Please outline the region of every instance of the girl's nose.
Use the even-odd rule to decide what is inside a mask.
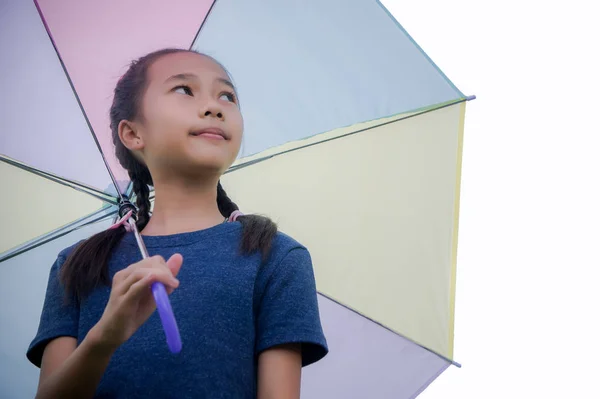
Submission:
[[[218,119],[222,121],[224,120],[224,115],[222,111],[217,105],[212,104],[208,106],[207,106],[201,114],[200,116],[204,118],[211,117],[217,118]]]

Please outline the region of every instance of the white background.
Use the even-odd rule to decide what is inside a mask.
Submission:
[[[422,48],[463,93],[477,95],[477,99],[468,103],[465,128],[460,218],[455,331],[455,360],[464,366],[460,369],[451,367],[422,394],[419,398],[600,398],[600,163],[600,5],[594,1],[507,1],[497,2],[466,0],[384,0],[384,4]]]

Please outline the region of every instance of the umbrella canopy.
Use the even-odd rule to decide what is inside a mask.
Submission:
[[[118,193],[128,193],[128,178],[114,157],[107,117],[114,86],[132,59],[164,47],[190,48],[213,56],[227,67],[239,92],[245,123],[244,141],[239,159],[221,181],[244,211],[271,215],[283,230],[308,246],[313,256],[323,324],[331,354],[304,372],[302,394],[311,398],[385,397],[415,397],[453,362],[453,326],[461,157],[466,97],[450,82],[378,1],[315,0],[296,2],[226,0],[128,1],[79,2],[71,0],[6,1],[0,17],[0,65],[3,90],[0,119],[0,173],[3,189],[0,206],[0,267],[4,276],[0,283],[0,370],[1,397],[33,397],[39,371],[25,359],[25,351],[37,328],[50,266],[61,249],[108,227],[116,215]]]

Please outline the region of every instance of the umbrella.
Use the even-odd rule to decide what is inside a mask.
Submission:
[[[60,250],[107,227],[117,219],[120,203],[130,191],[128,178],[114,156],[107,123],[112,89],[131,59],[163,47],[188,47],[213,56],[229,68],[239,92],[246,127],[241,155],[221,181],[245,213],[265,213],[312,251],[322,320],[331,354],[303,371],[302,395],[311,398],[414,398],[453,362],[454,307],[462,146],[466,101],[472,98],[461,93],[377,0],[311,0],[299,2],[224,0],[128,1],[78,2],[74,0],[6,0],[0,14],[0,68],[3,72],[0,117],[0,175],[2,183],[0,241],[0,323],[0,393],[9,399],[34,396],[38,370],[25,359],[25,351],[37,328],[50,266]]]

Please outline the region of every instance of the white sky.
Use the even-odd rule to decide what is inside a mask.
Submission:
[[[565,2],[548,1],[384,0],[384,4],[439,67],[464,93],[478,96],[467,105],[463,165],[459,242],[455,337],[455,360],[463,365],[462,369],[451,367],[418,398],[600,398],[600,231],[600,26],[597,2],[577,0]]]

